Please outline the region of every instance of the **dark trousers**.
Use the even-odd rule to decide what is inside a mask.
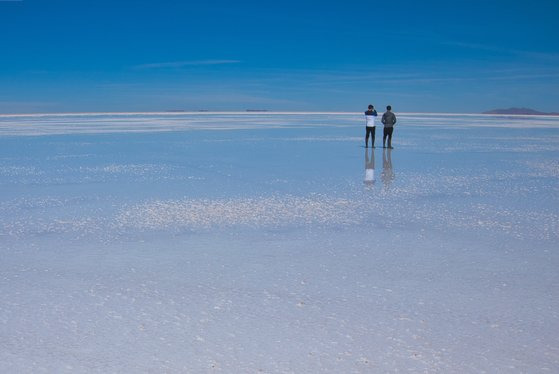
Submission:
[[[384,147],[387,139],[388,137],[388,142],[387,144],[388,148],[391,148],[391,144],[392,136],[394,128],[392,127],[384,127],[383,136],[383,145]]]
[[[375,128],[374,126],[372,127],[367,126],[366,129],[366,139],[365,137],[366,146],[367,148],[368,144],[369,135],[371,135],[372,139],[372,147],[374,147],[375,139]]]

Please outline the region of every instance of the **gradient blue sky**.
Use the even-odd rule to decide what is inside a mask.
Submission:
[[[0,113],[36,112],[197,110],[241,110],[245,109],[359,111],[371,102],[379,108],[391,103],[397,111],[478,112],[499,107],[523,106],[545,111],[559,111],[559,1],[323,1],[172,1],[38,0],[0,1]]]

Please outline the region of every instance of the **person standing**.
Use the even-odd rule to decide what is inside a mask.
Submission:
[[[366,121],[366,127],[365,148],[369,147],[368,146],[368,141],[370,134],[372,138],[371,146],[372,144],[372,148],[374,148],[375,138],[375,118],[377,115],[377,111],[375,110],[373,105],[368,105],[368,109],[365,113]]]
[[[390,110],[392,109],[390,105],[386,106],[387,111],[383,115],[381,121],[384,125],[383,140],[383,148],[385,148],[386,141],[388,138],[388,148],[391,149],[393,148],[391,144],[392,136],[395,125],[397,121],[395,114]]]

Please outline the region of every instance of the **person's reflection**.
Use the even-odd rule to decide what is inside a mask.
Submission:
[[[371,147],[371,157],[369,157],[369,155],[368,148],[365,148],[365,173],[364,184],[369,188],[373,186],[375,182],[375,177],[374,173],[375,167],[375,158],[374,151]]]
[[[381,178],[386,189],[390,188],[391,184],[395,177],[393,170],[391,157],[392,149],[388,148],[383,148],[383,170],[381,174]]]

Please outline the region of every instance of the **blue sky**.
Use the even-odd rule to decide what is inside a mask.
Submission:
[[[398,111],[477,112],[500,107],[523,106],[545,111],[559,111],[559,2],[555,1],[342,1],[172,1],[38,0],[0,1],[0,113],[36,112],[200,110],[243,110],[247,109],[360,111],[370,103],[380,107],[390,104]]]

